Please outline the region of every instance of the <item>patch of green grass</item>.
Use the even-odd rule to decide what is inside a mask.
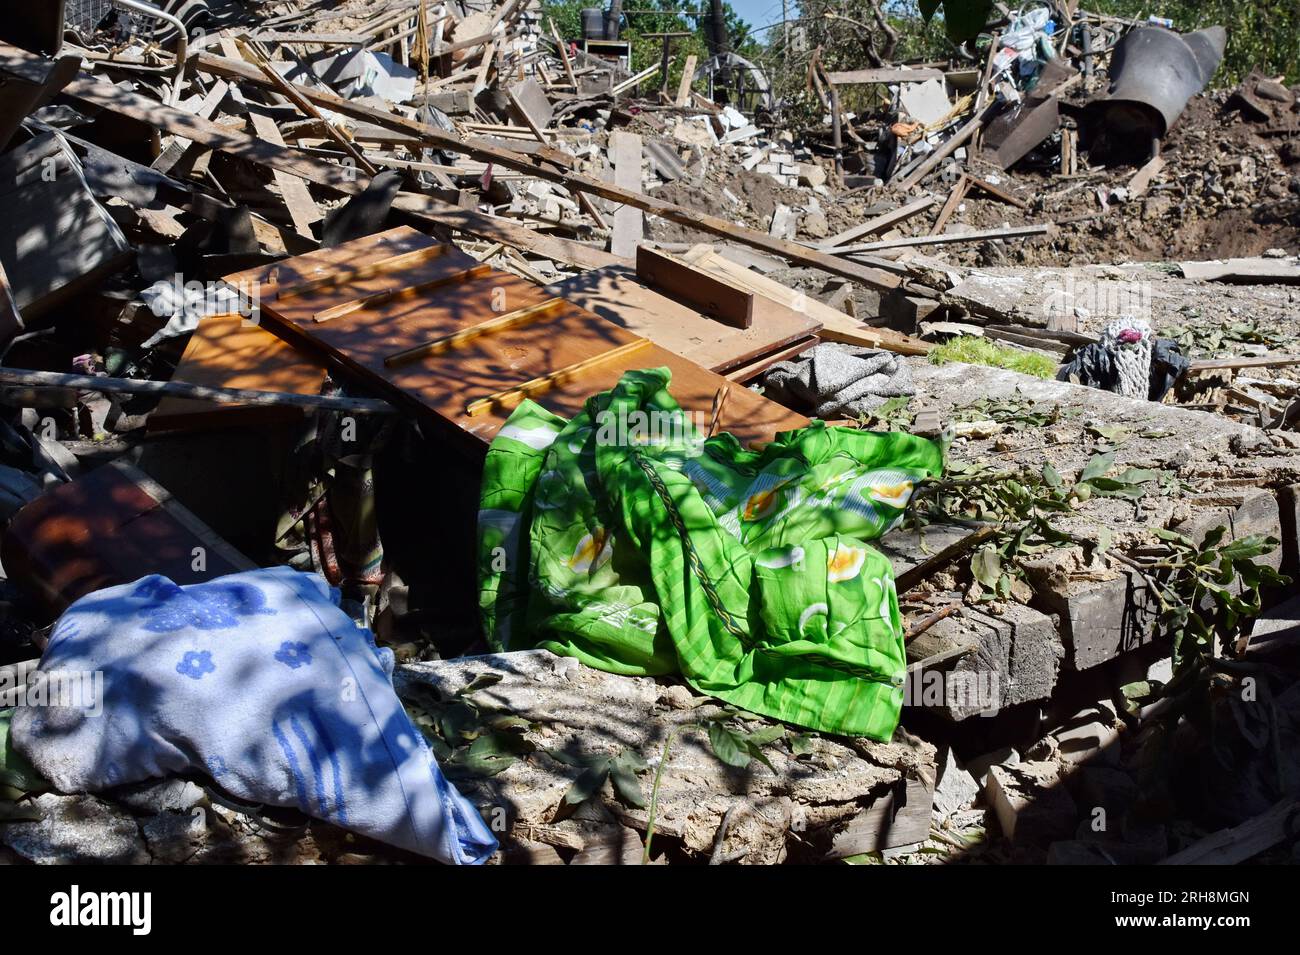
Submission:
[[[1057,363],[1051,356],[1035,352],[998,344],[983,337],[964,335],[959,335],[931,350],[928,356],[933,364],[943,364],[950,361],[983,365],[1011,370],[1045,379],[1053,379],[1057,370]]]

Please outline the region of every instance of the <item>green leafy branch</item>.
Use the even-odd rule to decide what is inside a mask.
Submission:
[[[493,776],[508,768],[519,758],[536,750],[523,734],[534,727],[527,720],[493,706],[491,702],[473,695],[501,681],[501,674],[486,673],[479,676],[449,698],[443,698],[427,687],[405,703],[408,713],[443,766],[458,767],[476,775]]]
[[[627,805],[637,808],[646,808],[648,803],[636,774],[649,770],[649,765],[635,750],[625,749],[613,756],[577,757],[560,751],[548,750],[548,754],[562,763],[573,766],[579,766],[584,769],[567,791],[563,800],[565,805],[576,806],[586,801],[598,793],[607,779],[611,779],[616,795]]]
[[[1225,647],[1242,633],[1243,623],[1259,614],[1263,589],[1289,585],[1292,579],[1255,560],[1277,549],[1278,539],[1267,535],[1250,535],[1224,542],[1228,530],[1221,525],[1207,533],[1200,544],[1183,534],[1158,528],[1152,533],[1166,545],[1167,555],[1131,561],[1134,568],[1140,572],[1158,601],[1162,631],[1172,638],[1172,653],[1176,676],[1196,669],[1213,655],[1216,630]]]
[[[1174,494],[1182,486],[1174,474],[1156,469],[1128,468],[1113,474],[1116,451],[1094,455],[1071,485],[1048,463],[1038,473],[995,471],[979,465],[953,466],[946,477],[920,483],[908,507],[915,526],[939,520],[981,526],[1002,525],[995,539],[975,550],[968,562],[977,600],[1004,599],[1015,594],[1016,580],[1023,578],[1023,560],[1052,547],[1082,545],[1092,553],[1124,565],[1141,577],[1158,602],[1160,630],[1171,639],[1176,673],[1195,667],[1212,654],[1215,629],[1227,641],[1241,633],[1242,623],[1260,613],[1262,589],[1289,585],[1290,579],[1255,559],[1277,549],[1278,539],[1256,534],[1225,542],[1228,530],[1221,526],[1209,532],[1199,544],[1182,533],[1156,528],[1151,531],[1165,545],[1157,556],[1134,557],[1111,550],[1111,532],[1103,526],[1094,540],[1053,528],[1050,515],[1070,510],[1095,496],[1137,501],[1149,493]]]

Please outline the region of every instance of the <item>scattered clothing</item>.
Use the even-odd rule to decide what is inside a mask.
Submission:
[[[1057,375],[1058,380],[1080,384],[1132,398],[1160,401],[1191,365],[1182,354],[1177,343],[1168,339],[1154,339],[1150,325],[1145,321],[1131,318],[1117,320],[1107,325],[1098,341],[1078,349],[1071,360],[1060,368]]]
[[[825,427],[823,421],[780,435],[760,453],[747,450],[729,433],[706,439],[669,395],[667,368],[626,372],[614,390],[590,398],[583,413],[567,422],[530,401],[519,406],[488,449],[479,517],[481,603],[490,642],[501,651],[541,646],[609,672],[638,675],[681,673],[696,690],[756,713],[827,732],[891,738],[902,704],[906,659],[891,564],[867,544],[900,521],[916,481],[942,471],[942,452],[935,443],[908,434]]]
[[[887,351],[829,343],[815,346],[794,359],[774,364],[763,379],[764,393],[775,400],[801,408],[809,408],[813,416],[829,419],[866,415],[889,398],[911,396],[915,390],[910,370],[902,357]]]
[[[1162,401],[1166,395],[1191,368],[1191,360],[1184,356],[1178,343],[1170,339],[1156,339],[1152,349],[1148,398],[1152,401]]]
[[[183,284],[176,278],[156,282],[140,292],[140,297],[156,317],[168,319],[166,324],[147,339],[141,346],[146,349],[153,348],[170,339],[193,333],[202,318],[212,315],[220,315],[235,312],[247,313],[248,306],[238,290],[230,287],[194,282]]]
[[[102,699],[62,700],[75,705],[18,707],[10,729],[16,748],[62,792],[84,792],[192,771],[209,775],[222,790],[243,801],[289,807],[384,842],[449,863],[480,864],[496,850],[496,841],[474,808],[444,777],[424,738],[404,712],[392,685],[393,653],[376,647],[369,631],[358,627],[337,607],[337,596],[319,576],[279,567],[231,575],[184,588],[159,575],[86,595],[59,618],[39,668],[51,685],[71,674],[102,673]]]

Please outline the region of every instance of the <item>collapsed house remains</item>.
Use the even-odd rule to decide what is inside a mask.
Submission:
[[[582,36],[565,36],[537,0],[195,0],[59,2],[10,10],[0,26],[0,430],[0,600],[1,854],[23,861],[494,861],[551,864],[829,861],[1231,862],[1279,850],[1296,797],[1297,605],[1288,588],[1300,565],[1300,105],[1297,89],[1256,71],[1233,90],[1207,90],[1229,38],[1220,27],[1185,32],[1045,3],[989,23],[976,57],[833,71],[813,55],[806,83],[825,121],[791,129],[763,66],[729,48],[716,3],[706,57],[677,50],[667,30],[657,60],[634,62],[619,11],[583,11]],[[89,702],[38,705],[62,672],[102,673]],[[355,678],[368,716],[334,697],[341,677]],[[1242,680],[1256,681],[1271,717],[1238,700]]]

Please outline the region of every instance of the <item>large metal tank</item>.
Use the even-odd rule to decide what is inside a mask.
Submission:
[[[1183,35],[1154,25],[1134,29],[1121,39],[1113,54],[1110,67],[1111,87],[1106,97],[1095,105],[1112,134],[1162,138],[1180,115],[1190,99],[1206,86],[1222,59],[1227,37],[1225,28],[1217,26]]]

